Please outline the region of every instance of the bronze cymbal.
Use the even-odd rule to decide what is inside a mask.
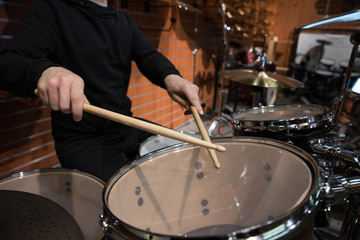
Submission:
[[[232,81],[244,84],[249,85],[268,88],[272,87],[277,88],[298,88],[303,87],[304,84],[301,82],[292,78],[276,74],[269,72],[253,70],[243,69],[236,69],[234,70],[224,70],[219,72],[219,75]]]

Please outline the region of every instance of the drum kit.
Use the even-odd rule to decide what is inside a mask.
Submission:
[[[233,137],[214,138],[211,142],[226,147],[226,152],[216,152],[222,167],[216,169],[211,162],[206,148],[177,141],[172,142],[160,136],[153,137],[142,144],[140,156],[133,162],[117,171],[107,183],[87,174],[73,170],[59,169],[49,169],[19,173],[0,181],[0,199],[1,209],[11,209],[1,214],[0,223],[5,222],[12,210],[8,205],[22,205],[21,223],[26,224],[21,231],[15,231],[13,226],[6,226],[16,239],[34,235],[46,239],[55,234],[61,239],[117,239],[121,240],[162,239],[224,239],[228,240],[251,239],[360,239],[359,212],[360,166],[359,157],[356,153],[343,149],[341,145],[342,135],[336,132],[337,127],[336,116],[327,107],[311,104],[293,104],[282,106],[258,106],[238,112],[232,119]],[[262,86],[300,87],[300,83],[295,80],[260,71],[235,71],[223,72],[224,76],[246,82],[251,76],[260,76],[261,81],[253,80]],[[346,204],[341,227],[335,238],[320,238],[331,221],[332,206],[339,204]],[[34,212],[40,208],[52,210],[34,217]],[[0,231],[0,236],[12,239],[2,234],[8,232]],[[25,200],[33,204],[22,204]]]
[[[330,225],[331,207],[340,202],[346,205],[341,228],[336,238],[323,239],[360,239],[360,156],[342,148],[343,134],[336,132],[351,69],[348,67],[335,112],[331,112],[327,107],[311,104],[296,104],[281,106],[257,106],[237,112],[232,119],[233,137],[214,138],[211,142],[226,147],[226,152],[216,153],[222,167],[217,170],[210,161],[206,148],[177,141],[172,142],[160,136],[153,137],[143,144],[138,158],[116,172],[107,183],[88,174],[73,170],[59,169],[47,169],[22,172],[0,180],[0,239],[102,239],[136,240],[149,239],[220,239],[229,240],[252,239],[317,239],[322,240],[317,230]],[[258,87],[295,88],[302,87],[302,82],[260,70],[231,70],[219,72],[224,78]],[[354,49],[349,67],[360,41],[360,31],[353,34]],[[37,214],[40,209],[43,214]]]
[[[216,169],[208,160],[209,156],[205,148],[201,148],[185,143],[180,143],[147,153],[119,171],[106,183],[103,195],[104,213],[101,217],[102,228],[108,236],[114,239],[315,239],[360,239],[360,227],[359,223],[360,201],[359,191],[360,187],[360,168],[359,155],[343,148],[341,144],[344,136],[338,129],[338,124],[345,87],[341,91],[335,113],[324,106],[312,104],[296,104],[281,106],[258,106],[235,113],[232,122],[234,137],[214,138],[212,142],[225,147],[228,151],[217,154],[222,168]],[[293,88],[303,86],[297,80],[270,74],[262,70],[230,70],[219,73],[231,80],[263,87],[273,86]],[[343,214],[339,231],[335,233],[330,230],[332,208],[338,204],[346,205]],[[349,79],[346,75],[343,86],[346,86]],[[353,34],[360,35],[360,31]]]

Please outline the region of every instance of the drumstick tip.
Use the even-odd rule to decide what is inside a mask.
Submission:
[[[216,150],[221,152],[225,152],[226,150],[227,149],[223,146],[219,145],[218,144]]]

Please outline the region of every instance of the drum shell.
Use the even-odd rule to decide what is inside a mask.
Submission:
[[[294,150],[294,153],[302,155],[310,161],[306,161],[313,175],[313,183],[306,200],[302,201],[299,208],[295,209],[289,214],[282,215],[282,217],[267,221],[266,224],[262,224],[248,227],[234,231],[229,232],[229,234],[206,236],[193,236],[164,234],[160,232],[152,232],[132,225],[118,218],[111,208],[109,202],[111,191],[117,187],[113,185],[127,173],[132,171],[138,166],[149,161],[153,162],[164,154],[175,151],[175,152],[194,148],[193,146],[186,144],[181,145],[164,149],[159,152],[151,154],[137,160],[132,164],[119,170],[106,185],[103,194],[104,211],[105,221],[105,232],[109,234],[115,234],[114,239],[180,239],[230,239],[231,235],[237,239],[246,239],[249,237],[259,237],[266,240],[270,233],[282,228],[288,224],[293,223],[293,230],[285,230],[286,234],[282,235],[278,239],[294,239],[305,232],[309,233],[309,227],[312,228],[312,220],[317,208],[317,199],[319,198],[320,184],[317,167],[312,157],[302,150],[292,145],[277,141],[271,141],[267,139],[259,138],[249,138],[238,137],[234,138],[214,139],[213,142],[222,144],[229,142],[239,144],[246,142],[260,144],[273,144]]]

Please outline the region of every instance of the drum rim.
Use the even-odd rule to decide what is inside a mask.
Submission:
[[[150,153],[152,153],[153,152],[144,153],[146,154],[141,154],[141,151],[142,149],[145,145],[146,144],[152,140],[156,138],[161,137],[167,138],[167,137],[160,135],[156,134],[156,135],[151,136],[146,139],[146,140],[141,143],[140,144],[139,149],[139,153],[140,157],[142,157]],[[200,135],[200,133],[199,132],[191,131],[179,131],[180,133],[187,134],[192,135],[190,136],[196,135]],[[170,146],[166,146],[168,147],[164,147],[157,150],[160,150],[164,148],[170,147]],[[178,144],[175,144],[171,145],[171,146],[176,145]]]
[[[263,131],[278,132],[286,130],[302,130],[311,129],[322,126],[331,123],[332,117],[327,107],[321,105],[311,104],[289,104],[291,105],[269,106],[264,106],[244,109],[240,111],[238,111],[238,115],[235,115],[232,119],[232,125],[235,130],[243,130],[253,132]],[[323,113],[312,116],[302,116],[291,118],[286,119],[270,120],[244,120],[236,118],[239,114],[245,113],[250,110],[263,109],[271,109],[282,108],[286,107],[295,108],[300,108],[304,106],[307,107],[314,107],[323,110]]]
[[[283,145],[285,150],[292,149],[292,153],[297,156],[302,155],[301,159],[306,163],[313,177],[310,189],[302,201],[292,212],[284,214],[273,220],[270,220],[265,223],[248,227],[235,231],[224,236],[194,236],[190,237],[185,235],[169,235],[153,232],[148,232],[131,225],[117,218],[111,211],[107,203],[107,193],[110,193],[112,188],[121,177],[138,165],[142,163],[150,160],[157,156],[161,155],[168,152],[174,152],[187,148],[196,147],[191,144],[185,143],[180,143],[158,151],[152,152],[137,159],[120,169],[106,182],[103,191],[102,199],[104,208],[104,212],[110,219],[105,216],[107,227],[112,228],[108,221],[115,223],[115,227],[127,231],[135,237],[138,237],[147,236],[143,239],[149,239],[149,236],[159,239],[210,239],[214,238],[218,239],[235,237],[238,238],[261,237],[261,239],[273,239],[274,236],[268,236],[276,228],[283,231],[281,236],[291,234],[295,234],[307,225],[308,220],[314,216],[318,207],[322,183],[319,174],[319,170],[315,160],[311,155],[304,150],[294,145],[278,140],[270,139],[259,137],[252,137],[236,136],[232,137],[213,138],[212,143],[220,143],[225,140],[233,142],[250,141],[254,141],[260,144],[265,142],[270,144]],[[104,228],[104,233],[108,230]],[[117,232],[113,229],[109,231]]]
[[[18,178],[22,178],[26,176],[33,175],[31,174],[51,173],[55,172],[60,173],[75,173],[77,174],[86,176],[95,180],[100,183],[104,186],[105,184],[105,182],[101,179],[93,175],[86,172],[81,171],[76,169],[58,168],[38,168],[40,169],[36,169],[18,172],[8,176],[1,179],[0,178],[0,183],[10,180]]]

